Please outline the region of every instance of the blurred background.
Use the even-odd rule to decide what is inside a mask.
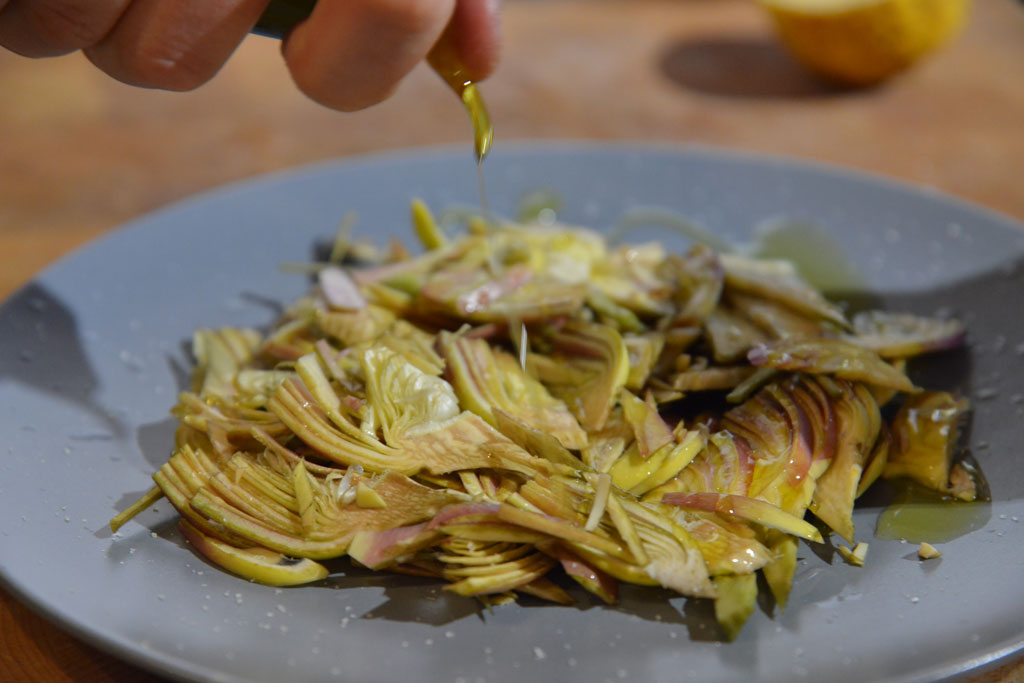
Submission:
[[[1014,0],[977,0],[961,35],[879,86],[849,89],[814,76],[783,49],[768,13],[751,0],[505,0],[503,63],[483,89],[495,122],[498,147],[523,139],[551,138],[636,140],[703,144],[831,162],[927,184],[1024,220],[1024,5]],[[186,94],[132,89],[104,76],[79,55],[34,62],[0,50],[0,279],[0,292],[8,292],[65,251],[143,212],[234,179],[323,159],[415,146],[469,142],[471,133],[460,104],[429,69],[419,67],[388,102],[357,114],[336,114],[309,101],[292,88],[275,40],[252,36],[211,83]]]
[[[523,139],[623,140],[704,145],[839,164],[933,187],[1024,220],[1024,4],[1015,0],[976,0],[962,22],[954,15],[932,25],[925,14],[900,29],[880,14],[843,21],[776,8],[774,14],[751,0],[505,0],[503,65],[482,88],[496,127],[495,150]],[[336,114],[304,98],[292,86],[275,40],[250,36],[215,80],[193,92],[182,94],[132,89],[107,78],[79,55],[34,62],[0,50],[0,296],[6,296],[50,262],[101,233],[169,202],[253,175],[337,157],[440,144],[464,144],[471,164],[471,131],[461,104],[431,71],[420,66],[388,102],[356,114]],[[0,594],[0,680],[143,680],[150,676],[97,653],[32,614],[6,594]],[[1024,666],[1018,663],[975,680],[1024,681]],[[846,39],[870,48],[867,56],[833,54]],[[961,0],[923,0],[935,9]],[[822,70],[843,75],[840,82],[821,76]],[[852,87],[847,83],[882,79],[880,83]],[[907,4],[907,0],[877,0],[881,4]]]

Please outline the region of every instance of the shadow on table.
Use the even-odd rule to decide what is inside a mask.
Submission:
[[[769,37],[745,37],[722,36],[682,40],[672,45],[662,53],[659,65],[661,73],[673,83],[686,89],[708,94],[731,97],[758,99],[830,97],[859,94],[862,90],[843,88],[816,77],[793,60],[775,40]]]

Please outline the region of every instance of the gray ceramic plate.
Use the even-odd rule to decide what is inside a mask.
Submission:
[[[408,198],[419,195],[435,208],[477,202],[475,169],[467,150],[415,152],[316,166],[227,187],[145,217],[50,267],[0,308],[0,464],[0,556],[6,585],[44,614],[103,649],[165,674],[188,679],[292,681],[496,681],[933,680],[987,665],[1024,647],[1024,464],[1019,460],[1024,388],[1024,230],[1012,221],[932,192],[833,169],[698,150],[668,150],[651,147],[548,144],[498,149],[485,166],[491,203],[496,212],[512,216],[521,197],[538,188],[558,191],[565,221],[607,228],[634,207],[667,207],[731,240],[743,240],[764,220],[794,218],[830,230],[888,305],[928,314],[942,308],[965,318],[970,326],[969,350],[930,359],[915,371],[930,384],[975,396],[971,447],[991,483],[993,503],[979,529],[942,545],[942,560],[919,563],[910,544],[872,538],[879,507],[869,505],[856,515],[860,538],[872,543],[866,568],[827,562],[805,545],[789,609],[779,616],[757,611],[736,643],[718,643],[707,605],[654,590],[626,590],[622,604],[609,608],[581,595],[578,607],[553,607],[531,602],[485,611],[472,600],[449,596],[428,582],[359,573],[340,574],[316,586],[282,590],[253,585],[211,568],[181,543],[170,507],[162,502],[112,538],[105,522],[150,486],[149,475],[165,458],[174,428],[167,412],[190,364],[184,346],[195,326],[267,325],[280,305],[305,291],[306,281],[278,270],[279,262],[308,260],[313,242],[331,237],[342,214],[357,210],[361,234],[408,237]]]

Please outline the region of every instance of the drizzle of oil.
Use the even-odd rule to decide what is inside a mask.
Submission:
[[[478,87],[469,76],[454,50],[453,44],[447,28],[428,56],[428,62],[431,66],[460,98],[472,124],[474,135],[474,149],[477,161],[478,188],[483,215],[492,223],[489,211],[483,169],[483,161],[490,150],[494,135],[493,124],[482,95]]]
[[[485,103],[477,85],[467,80],[463,86],[460,96],[468,114],[474,131],[474,147],[477,157],[478,163],[481,163],[491,148],[494,133],[491,119]]]
[[[495,222],[491,215],[488,203],[484,176],[483,169],[483,159],[479,158],[477,162],[477,173],[478,191],[480,198],[482,215],[488,224],[494,224]]]
[[[875,532],[878,538],[894,540],[902,539],[914,543],[926,542],[933,543],[947,542],[983,527],[991,517],[991,499],[986,495],[973,502],[963,502],[921,486],[909,480],[897,480],[890,482],[897,488],[894,500],[879,516]]]

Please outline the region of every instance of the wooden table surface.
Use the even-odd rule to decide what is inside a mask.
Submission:
[[[497,144],[516,139],[561,138],[696,143],[831,162],[929,185],[1024,220],[1024,5],[1013,0],[978,0],[968,30],[953,44],[884,87],[853,92],[832,88],[807,75],[780,50],[760,9],[745,0],[511,0],[505,4],[503,65],[484,89],[497,129]],[[316,160],[396,148],[469,141],[467,123],[457,101],[422,67],[411,75],[391,100],[366,112],[344,115],[322,109],[293,91],[273,41],[255,37],[246,41],[226,68],[209,84],[187,95],[138,90],[111,81],[78,56],[36,62],[0,52],[0,297],[5,297],[57,257],[125,221],[167,203],[232,180]],[[0,681],[140,681],[158,678],[98,651],[43,620],[6,593],[0,591]],[[1024,682],[1024,661],[1018,659],[969,680]]]

